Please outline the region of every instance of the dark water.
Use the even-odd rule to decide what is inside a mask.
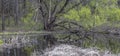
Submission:
[[[120,37],[119,35],[105,34],[97,34],[99,33],[89,34],[89,33],[87,34],[82,36],[82,35],[80,36],[68,34],[62,34],[46,35],[37,35],[39,34],[35,35],[8,35],[0,36],[0,56],[54,56],[55,52],[59,54],[61,53],[57,52],[58,50],[64,50],[59,52],[62,52],[66,53],[65,52],[65,50],[71,50],[71,52],[68,52],[64,55],[63,54],[63,53],[62,54],[62,56],[69,56],[71,55],[67,55],[72,52],[73,52],[77,49],[75,48],[80,49],[76,51],[77,52],[81,52],[82,54],[82,51],[78,51],[81,50],[89,50],[91,48],[95,47],[97,51],[103,50],[105,50],[102,52],[107,53],[105,52],[104,51],[109,51],[109,53],[117,53],[117,55],[120,51]],[[74,55],[72,56],[83,56],[80,54],[74,53]],[[104,56],[106,55],[95,54],[98,56]],[[71,47],[71,45],[77,46],[75,47]],[[93,48],[91,51],[95,52]],[[107,55],[111,55],[115,56],[113,54],[109,54]],[[61,45],[61,44],[65,44],[66,45]],[[55,51],[55,47],[56,49],[57,51]],[[59,56],[61,55],[57,55],[55,56]],[[63,49],[58,49],[61,48]],[[85,53],[87,53],[86,51]],[[92,56],[94,56],[93,54]],[[118,56],[120,56],[119,54]]]

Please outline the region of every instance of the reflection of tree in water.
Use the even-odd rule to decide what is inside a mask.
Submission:
[[[32,34],[30,38],[29,34],[27,37],[27,35],[23,37],[20,36],[16,37],[12,37],[14,36],[10,37],[9,35],[9,38],[5,37],[2,39],[5,40],[6,43],[4,43],[4,47],[5,46],[7,47],[5,48],[4,49],[5,52],[1,53],[5,55],[11,54],[9,55],[18,55],[22,54],[20,55],[25,56],[23,55],[27,56],[28,55],[29,56],[28,53],[30,54],[32,52],[37,51],[41,51],[39,52],[43,53],[43,51],[46,47],[50,47],[56,45],[56,44],[58,45],[62,43],[64,44],[68,44],[75,45],[86,48],[87,47],[99,47],[101,49],[110,49],[108,50],[119,52],[119,48],[120,50],[119,45],[120,47],[119,42],[119,36],[117,36],[109,34],[110,35],[106,34],[102,34],[94,33],[94,39],[95,37],[94,41],[92,37],[93,35],[90,33],[85,33],[88,35],[82,36],[81,35],[79,36],[75,34],[71,33],[72,34],[54,34],[50,35],[52,34],[46,35],[41,35],[35,36],[33,35],[32,37]],[[64,41],[59,41],[62,40]],[[92,42],[95,41],[94,43]],[[18,48],[17,46],[18,44]],[[10,50],[10,54],[9,52]],[[70,35],[72,36],[69,36]],[[16,41],[18,42],[15,42]],[[26,42],[27,41],[29,42]],[[11,45],[12,44],[14,45]]]
[[[46,41],[48,46],[57,44],[57,39],[52,35],[45,35],[44,38]]]

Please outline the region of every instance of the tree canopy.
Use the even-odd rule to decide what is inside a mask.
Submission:
[[[70,27],[67,26],[70,25],[71,27],[77,25],[75,26],[80,26],[84,27],[88,29],[90,29],[94,27],[99,26],[106,24],[106,23],[111,25],[116,22],[119,22],[120,15],[120,11],[119,7],[120,5],[120,1],[118,0],[10,0],[12,1],[6,0],[0,0],[0,15],[1,19],[0,22],[1,26],[1,30],[8,30],[12,28],[16,28],[17,27],[21,29],[38,30],[48,30],[48,31],[60,29],[67,29],[67,31]],[[117,24],[116,24],[117,26],[119,25]],[[13,26],[15,27],[12,27]]]

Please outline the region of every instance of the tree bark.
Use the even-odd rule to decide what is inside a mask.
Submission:
[[[2,7],[2,11],[1,9],[2,13],[1,16],[2,16],[1,20],[2,18],[2,25],[1,23],[2,27],[2,31],[6,30],[5,29],[5,20],[4,9],[4,1],[2,0],[2,5],[1,3]]]
[[[18,25],[18,20],[19,16],[18,18],[19,14],[18,16],[19,12],[19,6],[18,2],[19,4],[18,0],[15,0],[16,5],[15,6],[15,14],[16,12],[15,17],[15,25]]]

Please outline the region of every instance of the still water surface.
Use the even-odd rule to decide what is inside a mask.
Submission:
[[[101,34],[89,34],[86,36],[80,36],[80,37],[73,35],[71,36],[67,35],[69,36],[65,38],[63,37],[68,36],[63,34],[61,35],[49,35],[48,38],[49,36],[52,37],[50,36],[57,38],[57,42],[54,44],[49,43],[48,40],[45,39],[45,35],[16,35],[4,36],[0,36],[0,56],[120,56],[120,54],[118,52],[120,49],[120,36]],[[116,51],[117,52],[116,54],[112,51]],[[51,38],[51,42],[52,41],[54,42],[54,38],[53,41]],[[110,42],[111,41],[113,42]]]

